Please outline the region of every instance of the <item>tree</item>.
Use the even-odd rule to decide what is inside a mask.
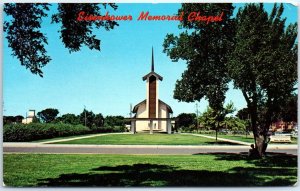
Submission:
[[[104,120],[104,126],[114,127],[115,126],[125,126],[125,121],[123,116],[106,116]]]
[[[54,121],[57,116],[59,112],[57,109],[50,108],[46,108],[48,109],[45,109],[37,113],[37,116],[43,121],[41,122],[49,123],[53,121]]]
[[[177,126],[180,128],[185,128],[185,129],[190,127],[194,125],[195,126],[197,122],[196,119],[196,114],[194,113],[182,113],[178,115],[176,119],[177,119]]]
[[[247,133],[248,131],[252,131],[251,125],[250,114],[248,108],[245,108],[241,109],[237,112],[236,117],[239,117],[237,118],[245,122],[246,128]]]
[[[182,75],[181,79],[176,82],[174,93],[174,98],[180,101],[189,102],[199,101],[203,98],[208,99],[209,105],[215,112],[222,112],[225,98],[225,94],[228,89],[229,76],[225,67],[230,53],[233,47],[234,22],[231,17],[233,13],[234,7],[230,4],[182,4],[181,10],[179,8],[178,14],[184,13],[183,19],[180,23],[180,28],[188,29],[177,36],[168,33],[163,43],[164,51],[173,61],[177,61],[180,59],[186,60],[187,64],[187,69]],[[223,15],[223,21],[208,24],[205,22],[188,22],[188,14],[194,11],[198,11],[202,12],[204,9],[206,15]]]
[[[255,141],[255,148],[258,152],[260,157],[264,155],[267,147],[267,134],[272,121],[273,116],[280,111],[280,107],[286,98],[294,91],[294,87],[297,81],[297,45],[295,41],[297,36],[297,24],[291,24],[285,27],[285,19],[281,18],[284,9],[282,3],[279,7],[275,4],[270,15],[264,10],[263,4],[248,4],[238,12],[236,20],[237,24],[237,28],[235,40],[235,47],[232,53],[230,61],[228,64],[228,71],[234,83],[234,87],[241,90],[246,101],[251,118],[251,124]]]
[[[4,124],[18,123],[22,123],[22,119],[24,119],[24,117],[20,115],[16,115],[18,116],[3,116],[3,124],[6,125]]]
[[[81,124],[87,127],[92,128],[92,127],[94,124],[95,114],[91,111],[87,111],[85,108],[82,113],[79,115],[79,119]]]
[[[263,156],[267,147],[267,135],[270,124],[275,113],[279,111],[279,106],[282,105],[284,98],[291,94],[294,90],[294,86],[297,80],[297,45],[295,42],[297,34],[297,24],[291,24],[285,28],[285,19],[281,19],[283,8],[282,3],[279,8],[275,3],[273,10],[270,15],[265,11],[262,4],[247,4],[244,8],[240,9],[235,19],[230,16],[232,16],[233,8],[231,4],[186,4],[178,11],[198,10],[200,11],[205,10],[211,15],[216,15],[223,11],[224,16],[221,22],[207,24],[199,22],[189,22],[185,16],[179,26],[189,30],[177,36],[168,34],[163,44],[164,50],[172,60],[176,61],[180,59],[186,60],[187,64],[187,69],[182,75],[182,79],[177,81],[174,92],[174,97],[179,100],[187,102],[198,101],[204,97],[208,99],[210,106],[216,111],[221,110],[225,97],[225,93],[228,88],[228,81],[233,81],[234,87],[241,90],[246,101],[250,113],[251,123],[255,141],[255,148],[259,154],[259,158]]]
[[[23,121],[24,117],[20,115],[17,115],[16,117],[15,115],[15,119],[16,123],[22,123],[22,119]]]
[[[74,114],[68,114],[70,113],[66,114],[65,114],[60,117],[57,118],[57,121],[68,124],[76,125],[80,124],[80,120],[79,117]]]
[[[47,12],[49,11],[50,4],[44,3],[5,3],[4,10],[7,16],[11,16],[11,21],[4,21],[4,30],[7,34],[6,37],[8,41],[8,45],[13,51],[12,55],[17,57],[20,61],[22,66],[24,66],[34,74],[37,74],[43,78],[43,73],[41,69],[43,67],[51,61],[51,59],[47,54],[45,47],[48,43],[47,38],[44,33],[40,31],[43,19],[48,16]],[[102,27],[109,31],[119,24],[114,21],[107,20],[103,21],[100,20],[91,22],[87,21],[78,21],[77,19],[79,11],[83,11],[88,15],[101,15],[102,8],[105,9],[109,6],[115,10],[118,9],[116,5],[112,3],[107,4],[107,3],[98,4],[90,3],[60,3],[58,6],[58,13],[52,15],[52,23],[61,23],[60,37],[65,46],[71,52],[79,51],[82,45],[86,45],[91,49],[95,49],[100,51],[100,41],[93,33],[93,27],[98,29]]]
[[[250,112],[249,114],[248,108],[243,108],[241,109],[237,112],[236,117],[237,117],[242,120],[248,119],[250,116]]]
[[[207,107],[206,111],[201,115],[201,117],[204,123],[202,124],[205,126],[210,128],[211,129],[215,130],[216,134],[216,142],[219,128],[227,123],[225,122],[226,118],[226,115],[233,113],[235,110],[235,109],[232,102],[231,102],[224,107],[224,108],[217,110],[212,109],[211,107]]]
[[[286,98],[284,104],[280,107],[280,111],[277,117],[277,119],[281,119],[285,122],[297,122],[297,104],[298,98],[297,94],[293,93],[293,94]]]
[[[96,114],[94,119],[94,123],[96,127],[103,127],[104,125],[104,118],[102,114],[100,113],[98,114]]]
[[[223,121],[221,122],[221,126],[226,129],[230,129],[231,130],[235,133],[236,132],[242,131],[246,131],[247,123],[247,121],[239,119],[239,118],[234,117],[230,116],[231,117],[225,117]]]

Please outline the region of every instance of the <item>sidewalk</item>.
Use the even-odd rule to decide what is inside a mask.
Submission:
[[[298,149],[298,144],[268,144],[267,150],[268,149]],[[252,144],[254,143],[250,143],[241,141],[239,141],[223,138],[219,138],[218,136],[217,140],[229,142],[238,144],[250,146]],[[210,136],[198,134],[182,133],[183,134],[188,134],[196,136],[203,137],[211,139],[215,139],[215,137],[214,136]]]
[[[237,144],[246,145],[250,146],[251,144],[251,143],[240,141],[233,140],[224,138],[219,138],[218,136],[217,140],[228,142]],[[190,135],[202,137],[211,139],[215,139],[215,137],[211,136],[204,135],[198,134],[182,133],[183,134],[190,134]]]
[[[71,138],[64,138],[56,140],[44,141],[38,143],[41,143],[45,144],[52,143],[63,142],[68,141],[82,139],[96,137],[108,135],[117,134],[132,134],[129,132],[130,133],[124,132],[120,133],[108,133],[102,134],[104,133],[91,135],[77,137]]]

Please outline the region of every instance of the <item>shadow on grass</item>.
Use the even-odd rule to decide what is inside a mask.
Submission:
[[[281,168],[275,168],[266,166],[263,168],[260,166],[265,164],[253,161],[258,164],[258,167],[235,167],[226,171],[191,170],[185,170],[172,166],[166,165],[152,164],[148,163],[144,164],[140,163],[131,165],[107,166],[102,166],[92,169],[88,173],[78,174],[80,173],[62,174],[57,178],[52,178],[40,179],[38,186],[76,186],[80,187],[85,186],[103,186],[124,187],[137,186],[135,187],[164,186],[244,186],[290,186],[295,184],[297,173],[296,168],[285,168],[285,163],[281,164],[282,160],[275,160],[270,162]],[[239,158],[238,155],[232,154],[225,154],[215,153],[216,160],[247,160],[244,158]],[[296,167],[292,161],[291,167]]]
[[[260,159],[252,160],[254,159],[249,159],[248,154],[247,152],[243,152],[238,154],[236,153],[226,153],[221,152],[215,153],[217,152],[213,153],[209,153],[216,156],[216,160],[235,161],[247,161],[247,163],[252,164],[253,164],[258,167],[297,167],[297,156],[288,154],[278,153],[268,152],[266,156],[264,158]]]

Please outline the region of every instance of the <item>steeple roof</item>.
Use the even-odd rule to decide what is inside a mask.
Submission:
[[[163,79],[163,77],[158,74],[154,72],[154,59],[153,46],[152,49],[152,55],[151,68],[151,72],[146,75],[143,77],[143,81],[144,81],[148,78],[153,75],[154,76],[160,80],[162,81]]]

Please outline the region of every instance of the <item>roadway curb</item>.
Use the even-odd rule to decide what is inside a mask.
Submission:
[[[53,144],[31,143],[3,143],[3,147],[9,148],[14,147],[27,148],[34,147],[55,148],[145,148],[170,149],[174,149],[178,148],[183,149],[193,149],[202,148],[214,150],[215,149],[249,149],[250,147],[246,145],[221,145],[223,146],[217,145],[97,145],[75,144]],[[268,145],[268,149],[298,149],[298,145]]]

